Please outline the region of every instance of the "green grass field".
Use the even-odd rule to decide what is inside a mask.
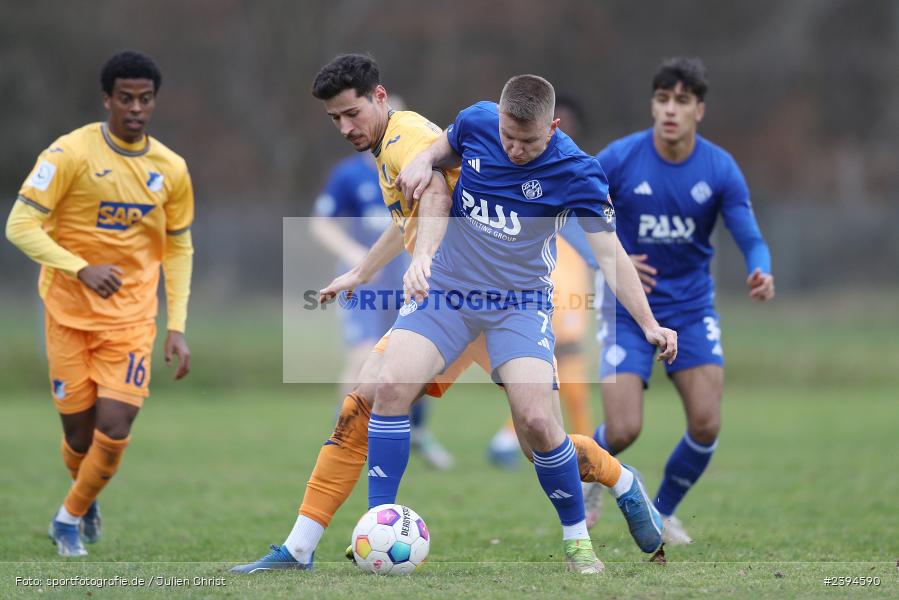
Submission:
[[[608,570],[601,576],[580,578],[564,573],[558,524],[528,464],[513,472],[492,470],[484,459],[486,442],[508,413],[502,396],[491,385],[461,385],[434,406],[432,427],[458,459],[450,473],[435,473],[413,457],[398,498],[426,518],[433,538],[428,564],[409,579],[366,576],[341,558],[353,526],[365,508],[365,483],[361,483],[324,536],[313,573],[271,573],[253,577],[230,576],[226,567],[256,558],[289,532],[317,451],[330,429],[337,397],[330,386],[280,385],[280,334],[277,314],[236,321],[198,314],[190,331],[196,371],[185,385],[169,383],[161,360],[156,361],[154,392],[135,426],[133,439],[120,472],[102,496],[106,535],[85,560],[59,561],[46,536],[46,524],[67,489],[67,476],[57,452],[60,430],[45,387],[30,315],[2,317],[5,350],[0,359],[0,507],[0,598],[34,597],[37,589],[16,584],[16,577],[142,577],[150,583],[144,588],[50,587],[45,580],[40,595],[67,597],[297,597],[472,598],[523,597],[682,598],[698,597],[792,598],[897,597],[899,547],[897,451],[899,339],[895,303],[882,300],[848,311],[844,302],[784,301],[765,310],[739,302],[721,307],[729,368],[722,441],[708,472],[678,511],[697,543],[667,550],[668,566],[647,564],[611,502],[591,536]],[[670,385],[658,373],[647,397],[646,423],[640,441],[622,457],[641,468],[653,492],[668,454],[683,431],[682,411]],[[879,577],[879,587],[828,587],[824,577]],[[185,577],[190,585],[161,587],[154,577]],[[222,578],[218,587],[193,586],[193,577]]]

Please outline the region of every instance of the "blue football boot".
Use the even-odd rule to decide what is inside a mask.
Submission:
[[[81,520],[80,529],[81,537],[84,542],[90,544],[96,543],[101,538],[102,521],[100,513],[98,501],[94,500]]]
[[[80,538],[79,531],[79,525],[64,523],[55,519],[51,522],[48,530],[48,534],[50,538],[56,545],[60,556],[86,556],[87,552]]]
[[[304,564],[297,561],[284,546],[270,545],[271,551],[260,559],[252,563],[241,565],[237,565],[229,570],[233,573],[252,574],[260,571],[283,570],[313,570],[314,553],[309,563]]]
[[[630,489],[616,500],[618,505],[627,521],[630,532],[633,538],[642,551],[646,553],[652,553],[658,549],[662,543],[663,520],[660,514],[648,496],[642,481],[642,477],[636,469],[630,466],[621,464],[634,475],[633,483]]]

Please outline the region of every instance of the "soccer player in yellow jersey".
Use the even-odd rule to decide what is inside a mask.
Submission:
[[[321,291],[322,301],[332,298],[344,290],[351,290],[367,282],[386,264],[406,248],[414,257],[405,279],[427,277],[434,248],[418,247],[415,242],[419,228],[446,226],[446,220],[438,218],[442,206],[448,211],[451,200],[447,186],[454,186],[458,176],[458,168],[447,172],[435,171],[421,201],[409,202],[395,183],[396,177],[417,155],[442,135],[442,130],[421,115],[411,111],[393,111],[389,106],[387,92],[381,84],[377,63],[369,56],[348,54],[339,56],[319,71],[313,86],[313,95],[323,101],[328,114],[342,135],[359,152],[372,151],[377,164],[382,195],[396,226],[385,231],[360,264],[337,278]],[[367,458],[369,422],[379,372],[390,332],[377,345],[361,369],[358,384],[346,398],[333,433],[321,448],[293,529],[281,546],[271,545],[271,552],[254,562],[234,567],[231,572],[248,573],[277,569],[312,569],[314,552],[333,515],[352,492]],[[572,435],[582,480],[612,487],[623,478],[621,465],[588,436]],[[465,369],[475,361],[489,374],[491,370],[483,337],[473,342],[458,359],[421,391],[433,397],[441,397]],[[429,213],[419,214],[419,206],[428,207]],[[373,469],[368,476],[378,477]]]
[[[184,159],[144,133],[154,110],[161,79],[160,71],[150,57],[130,50],[111,56],[102,69],[101,84],[108,121],[89,124],[57,139],[41,155],[21,189],[6,224],[6,237],[29,257],[42,265],[38,289],[45,306],[46,343],[52,396],[63,423],[62,456],[73,482],[48,531],[62,556],[81,556],[87,553],[82,542],[95,543],[100,537],[100,515],[96,498],[116,472],[130,439],[131,426],[149,392],[151,354],[156,332],[157,296],[160,268],[164,269],[168,315],[165,360],[179,359],[174,379],[182,379],[190,370],[190,354],[184,336],[193,254],[190,231],[194,210],[193,189]]]

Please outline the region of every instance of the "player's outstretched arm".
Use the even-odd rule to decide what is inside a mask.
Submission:
[[[326,217],[311,217],[309,225],[310,233],[321,245],[348,265],[354,266],[360,263],[367,253],[367,248],[352,238],[340,225],[330,218]]]
[[[419,200],[430,184],[434,169],[447,169],[460,167],[461,157],[455,153],[449,143],[446,132],[443,132],[430,147],[420,153],[402,169],[395,180],[395,184],[403,193],[407,199]]]
[[[404,249],[402,231],[394,225],[387,227],[359,264],[333,280],[319,292],[319,302],[323,303],[332,300],[341,292],[347,290],[352,290],[368,281],[387,264],[402,253]]]
[[[744,178],[736,163],[731,163],[731,175],[724,190],[721,205],[721,213],[725,224],[743,254],[748,275],[747,280],[750,298],[759,301],[771,300],[774,296],[774,278],[772,274],[770,251],[761,232],[749,199],[749,190]]]
[[[407,301],[412,298],[421,301],[428,295],[431,261],[445,234],[452,201],[444,176],[440,172],[431,171],[431,179],[420,200],[415,248],[412,261],[404,277],[404,293]]]
[[[597,232],[586,234],[601,269],[612,291],[642,329],[647,341],[659,347],[660,353],[657,359],[661,361],[673,362],[677,354],[677,332],[660,326],[653,315],[636,268],[614,232]]]

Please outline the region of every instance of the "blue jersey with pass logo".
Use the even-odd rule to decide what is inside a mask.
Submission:
[[[608,197],[607,180],[596,159],[585,153],[562,131],[556,130],[544,152],[536,159],[524,165],[517,165],[508,158],[500,140],[498,105],[492,102],[479,102],[461,112],[447,130],[448,141],[455,152],[462,157],[461,174],[453,192],[452,216],[443,242],[434,260],[434,267],[468,289],[507,291],[535,291],[551,295],[552,285],[550,277],[556,261],[555,237],[569,217],[576,215],[585,231],[615,231],[615,215]]]
[[[709,264],[714,253],[710,238],[720,213],[744,255],[748,273],[757,267],[770,274],[770,255],[753,214],[748,187],[740,170],[731,155],[716,145],[697,135],[694,150],[684,162],[676,163],[667,162],[657,153],[650,128],[613,142],[597,155],[610,183],[610,194],[615,204],[618,236],[628,254],[645,254],[647,263],[658,270],[657,284],[648,297],[653,311],[686,310],[713,306],[714,287]],[[616,301],[606,286],[602,308],[608,312]],[[625,310],[617,303],[619,313]]]

